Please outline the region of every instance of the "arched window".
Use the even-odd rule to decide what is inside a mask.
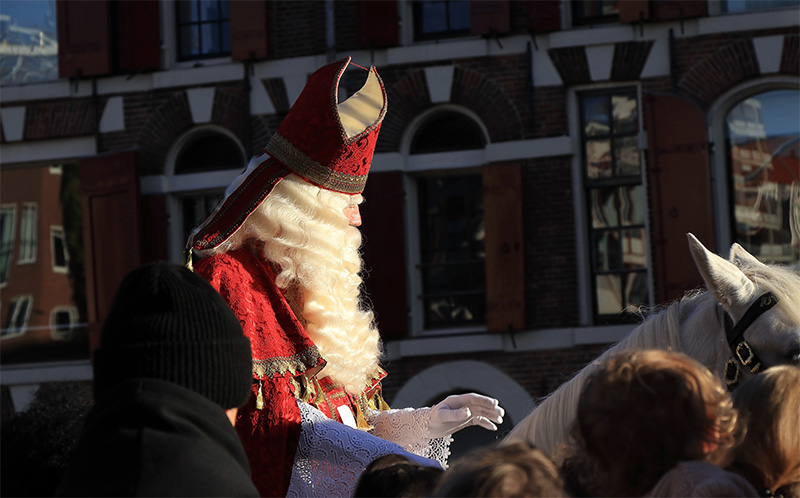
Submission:
[[[422,307],[422,327],[426,330],[483,326],[486,322],[486,295],[483,190],[481,171],[473,164],[449,163],[457,154],[436,154],[483,149],[486,144],[485,134],[478,123],[466,114],[451,110],[437,110],[424,118],[414,132],[408,149],[410,155],[430,154],[438,157],[436,169],[416,175],[417,218],[419,237],[420,303]]]
[[[240,169],[244,161],[241,149],[232,139],[224,135],[209,131],[205,131],[194,134],[184,146],[177,157],[174,170],[175,174],[182,174],[195,173],[225,169]]]
[[[415,134],[410,146],[409,154],[417,154],[478,149],[485,148],[486,142],[482,130],[475,122],[465,115],[454,112],[438,114],[422,124]]]
[[[800,90],[780,89],[767,91],[745,98],[734,105],[726,115],[726,149],[729,171],[731,199],[730,203],[733,238],[752,254],[762,260],[800,266]]]

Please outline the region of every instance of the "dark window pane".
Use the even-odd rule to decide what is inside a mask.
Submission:
[[[621,176],[635,175],[639,176],[641,171],[640,156],[640,152],[638,146],[638,140],[636,136],[626,136],[628,137],[617,138],[614,142],[615,146],[616,170],[616,175]]]
[[[422,12],[422,29],[423,33],[428,34],[448,31],[447,30],[447,9],[446,2],[442,1],[423,1],[421,6]]]
[[[611,150],[611,145],[609,140],[587,140],[585,144],[585,156],[587,164],[587,174],[588,178],[605,178],[613,176]]]
[[[203,133],[197,135],[188,143],[184,146],[175,163],[175,174],[181,174],[228,169],[236,169],[245,167],[245,161],[241,150],[232,140],[225,136],[217,133]]]
[[[722,0],[722,12],[727,13],[738,13],[754,11],[760,11],[787,8],[796,8],[798,4],[797,0]]]
[[[188,0],[180,0],[177,2],[178,12],[178,22],[181,23],[195,22],[198,20],[197,11],[197,5],[194,1]]]
[[[485,147],[485,140],[483,132],[473,120],[459,113],[445,113],[436,116],[422,126],[416,133],[410,147],[410,154],[432,153],[459,150],[479,149]]]
[[[53,259],[55,267],[67,267],[67,259],[66,248],[64,242],[63,234],[59,233],[55,233],[53,236]]]
[[[221,34],[221,51],[225,53],[230,53],[230,25],[229,21],[225,21],[220,24]]]
[[[595,270],[600,271],[619,270],[622,266],[622,252],[618,232],[614,230],[610,231],[599,231],[595,232]]]
[[[619,221],[617,209],[618,202],[617,197],[618,188],[598,188],[590,191],[592,218],[592,224],[593,228],[615,227],[619,225]]]
[[[449,7],[449,16],[450,24],[449,28],[454,31],[467,30],[470,28],[470,11],[469,2],[465,0],[458,1],[451,1]]]
[[[215,21],[220,19],[220,12],[219,5],[217,0],[198,0],[198,8],[200,15],[200,21]]]
[[[203,24],[200,26],[201,46],[201,52],[204,54],[214,54],[220,52],[220,45],[218,25],[216,24]]]
[[[602,95],[600,96],[593,96],[582,98],[582,110],[584,122],[584,133],[589,136],[604,135],[608,135],[610,126],[609,121],[609,109],[607,96]]]
[[[637,307],[648,301],[647,293],[647,281],[645,272],[637,272],[635,273],[630,273],[625,275],[625,305],[626,307],[630,306]]]
[[[181,57],[190,57],[194,55],[198,55],[200,52],[200,43],[199,26],[195,25],[185,26],[180,28],[181,52]]]

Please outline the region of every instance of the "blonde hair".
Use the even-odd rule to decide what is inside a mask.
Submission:
[[[578,404],[578,415],[573,435],[577,447],[576,454],[567,459],[564,467],[588,474],[584,480],[577,476],[581,486],[593,494],[608,496],[641,496],[651,489],[666,472],[682,460],[703,460],[721,464],[740,440],[740,420],[729,395],[718,378],[700,363],[685,354],[662,350],[624,351],[609,358],[589,378]]]
[[[789,365],[770,367],[762,373],[743,382],[733,393],[734,404],[739,410],[747,426],[747,433],[735,457],[731,469],[744,475],[758,489],[768,488],[772,492],[781,492],[786,496],[800,496],[800,416],[797,411],[800,406],[800,368]]]
[[[327,363],[320,375],[329,377],[352,394],[359,395],[378,370],[381,353],[380,337],[374,323],[374,314],[360,300],[362,259],[359,251],[361,236],[357,228],[351,227],[344,211],[346,207],[363,202],[362,196],[338,193],[318,187],[291,173],[278,183],[237,232],[212,252],[217,253],[240,247],[250,240],[263,241],[262,256],[277,267],[276,285],[283,289],[288,301]]]

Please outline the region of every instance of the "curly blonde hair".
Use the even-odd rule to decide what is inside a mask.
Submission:
[[[284,291],[288,301],[327,363],[320,375],[329,377],[353,395],[359,395],[378,370],[381,353],[380,337],[374,322],[374,313],[360,300],[362,259],[359,250],[362,240],[358,229],[350,225],[343,209],[363,202],[363,196],[338,193],[318,187],[291,173],[278,183],[237,232],[213,252],[223,252],[239,247],[251,240],[263,242],[262,255],[277,268],[276,285]]]
[[[800,406],[800,368],[792,365],[772,366],[762,373],[746,380],[733,393],[734,404],[739,410],[747,426],[747,434],[738,450],[731,469],[745,476],[758,489],[767,488],[774,493],[786,496],[800,496],[800,416],[797,411]]]
[[[579,400],[576,424],[572,433],[576,449],[563,465],[570,478],[578,476],[577,486],[594,495],[611,496],[641,496],[648,492],[667,471],[683,460],[702,460],[721,465],[727,464],[732,450],[740,441],[741,423],[730,396],[721,383],[706,367],[685,354],[663,350],[624,351],[609,358],[589,378]],[[573,487],[577,484],[568,477]]]

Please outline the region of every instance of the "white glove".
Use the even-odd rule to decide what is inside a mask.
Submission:
[[[431,408],[429,414],[428,437],[435,438],[446,436],[473,425],[478,425],[488,430],[497,431],[497,425],[503,422],[504,410],[495,399],[474,393],[459,395],[451,395]]]

